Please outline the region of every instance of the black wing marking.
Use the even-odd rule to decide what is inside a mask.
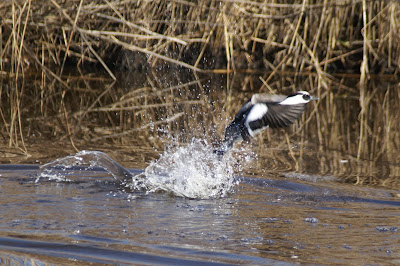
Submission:
[[[300,118],[305,109],[306,104],[290,105],[270,104],[272,105],[268,105],[269,111],[265,117],[266,121],[269,125],[269,126],[273,128],[286,127],[293,123]]]
[[[277,128],[286,127],[294,123],[298,119],[299,119],[301,115],[305,109],[305,104],[291,105],[282,105],[275,103],[267,103],[268,109],[267,114],[260,119],[249,123],[250,128],[253,130],[269,126],[269,127],[273,128]]]

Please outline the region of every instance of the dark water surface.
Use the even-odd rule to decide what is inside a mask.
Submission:
[[[69,170],[69,174],[78,177],[79,181],[64,182],[44,181],[35,183],[39,167],[35,165],[2,165],[0,169],[2,214],[0,220],[0,254],[2,263],[47,263],[62,264],[77,263],[158,264],[201,264],[205,263],[238,264],[280,264],[284,262],[296,263],[345,264],[356,262],[361,264],[380,263],[400,263],[400,200],[394,200],[389,191],[335,184],[329,181],[313,182],[297,181],[294,177],[281,179],[255,178],[243,177],[230,196],[217,199],[190,199],[169,195],[165,193],[126,192],[105,172],[98,169],[87,171],[83,168]]]
[[[400,264],[400,116],[400,83],[375,80],[365,92],[349,86],[357,82],[337,79],[328,83],[329,88],[320,87],[315,77],[283,77],[269,81],[270,89],[287,94],[299,88],[321,98],[318,102],[309,104],[300,122],[287,130],[268,130],[250,143],[239,143],[229,156],[220,161],[211,151],[234,114],[252,93],[257,92],[263,86],[258,76],[237,76],[215,75],[199,78],[187,73],[182,76],[123,75],[116,84],[107,80],[95,81],[81,77],[70,83],[71,89],[59,92],[55,87],[53,94],[25,103],[29,97],[22,98],[23,144],[18,130],[13,130],[15,149],[9,146],[11,123],[2,129],[3,142],[1,147],[0,184],[0,264],[50,265],[115,264],[164,264],[175,265],[220,264],[264,265],[295,264]],[[100,153],[82,152],[82,150],[100,151],[112,158],[98,157]],[[122,172],[119,164],[129,168],[129,173]],[[65,108],[50,106],[60,101]],[[2,98],[3,106],[10,103]]]

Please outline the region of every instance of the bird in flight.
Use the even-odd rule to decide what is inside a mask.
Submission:
[[[236,115],[233,121],[225,130],[225,137],[221,146],[215,151],[218,155],[222,155],[230,149],[236,141],[242,140],[247,141],[254,137],[268,127],[275,128],[287,127],[295,122],[301,115],[305,109],[306,104],[313,100],[318,100],[318,98],[311,96],[307,91],[299,91],[288,96],[283,95],[265,94],[254,94],[241,108]]]

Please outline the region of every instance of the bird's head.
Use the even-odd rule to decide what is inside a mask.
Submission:
[[[312,96],[307,92],[305,91],[299,91],[295,93],[290,95],[284,100],[279,104],[286,105],[288,105],[305,104],[313,100],[317,100],[320,98]]]

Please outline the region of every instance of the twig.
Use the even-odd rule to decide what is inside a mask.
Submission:
[[[184,115],[184,113],[182,112],[177,114],[176,114],[173,116],[161,121],[157,121],[155,122],[149,123],[138,128],[136,128],[122,132],[123,133],[118,133],[106,136],[99,137],[91,139],[93,140],[91,141],[96,141],[109,138],[119,137],[131,134],[131,133],[145,129],[162,124],[168,123],[171,122]]]

